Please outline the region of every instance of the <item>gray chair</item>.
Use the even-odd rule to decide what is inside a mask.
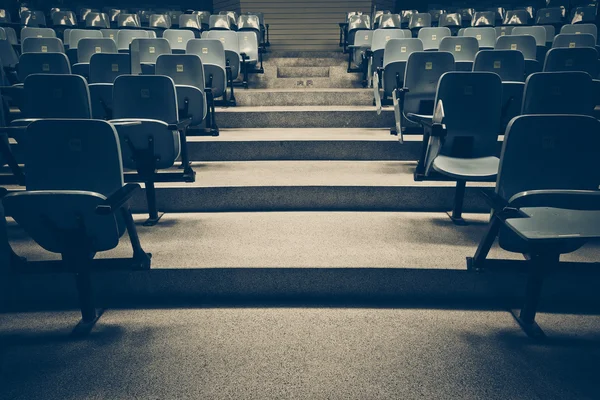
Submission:
[[[52,21],[52,24],[55,28],[61,26],[68,26],[72,27],[77,26],[77,18],[74,12],[70,11],[60,11],[52,13],[51,17]]]
[[[514,33],[512,33],[515,27],[513,26],[497,26],[494,28],[496,32],[496,36],[498,39],[498,37],[511,35]]]
[[[14,28],[10,27],[5,27],[3,28],[6,33],[6,40],[8,40],[9,41],[11,45],[18,45],[18,41],[16,32]]]
[[[362,72],[364,76],[363,82],[363,86],[366,86],[366,78],[368,66],[368,61],[366,55],[367,51],[371,50],[374,30],[358,30],[354,37],[354,42],[348,46],[348,64],[347,71],[348,73],[357,72]],[[353,64],[358,67],[353,68]]]
[[[451,36],[451,32],[449,28],[445,27],[425,27],[420,29],[418,33],[418,37],[423,43],[423,47],[425,51],[434,50],[438,50],[440,43],[443,38]]]
[[[40,11],[34,11],[28,10],[22,12],[20,20],[21,20],[21,25],[28,27],[43,27],[47,26],[46,20],[44,12]]]
[[[563,11],[559,8],[554,7],[550,8],[542,8],[537,11],[535,23],[538,25],[547,25],[555,27],[559,27],[564,24],[563,19]]]
[[[85,26],[89,28],[103,28],[110,29],[110,21],[109,16],[105,13],[93,12],[89,12],[85,17]]]
[[[0,40],[0,62],[3,68],[8,69],[12,69],[16,68],[19,62],[19,58],[13,46],[9,40]]]
[[[371,29],[371,24],[369,15],[360,14],[351,16],[348,21],[347,32],[345,36],[344,49],[344,53],[346,53],[348,45],[354,43],[354,38],[357,31],[362,30],[367,30]]]
[[[379,21],[378,29],[400,29],[401,27],[401,19],[400,15],[396,14],[382,14]]]
[[[154,11],[148,10],[137,10],[136,14],[139,18],[140,24],[140,26],[147,27],[149,26],[151,17],[154,13]]]
[[[476,27],[494,27],[496,24],[496,16],[495,12],[491,11],[482,11],[478,12],[475,12],[471,21],[471,26]]]
[[[383,91],[381,98],[385,100],[392,97],[393,90],[403,88],[403,81],[407,62],[410,55],[414,52],[423,51],[423,47],[422,40],[411,38],[409,39],[392,39],[387,42],[384,53],[383,67],[379,70],[382,73],[381,80]],[[375,97],[381,96],[376,90]]]
[[[153,28],[168,29],[171,27],[171,20],[169,16],[165,14],[152,14],[149,18],[149,27]]]
[[[194,11],[193,14],[197,15],[200,24],[201,30],[209,30],[210,28],[210,21],[211,13],[208,11]],[[229,17],[227,17],[227,20],[230,21]]]
[[[117,25],[119,28],[124,27],[133,28],[137,28],[141,27],[140,17],[136,14],[130,14],[120,13],[118,16],[117,21]]]
[[[259,46],[258,39],[255,32],[251,32],[237,32],[239,47],[239,53],[242,59],[242,70],[244,74],[242,83],[244,87],[248,88],[248,75],[250,72],[255,73],[264,73],[262,52]]]
[[[81,39],[88,38],[102,38],[104,37],[102,32],[98,30],[80,29],[72,29],[69,34],[69,49],[78,49],[78,44]]]
[[[182,14],[183,16],[183,11],[174,10],[170,10],[172,11],[167,11],[167,15],[170,19],[170,24],[171,28],[176,29],[180,28],[179,27],[179,19]]]
[[[369,85],[371,87],[373,71],[377,71],[378,69],[383,67],[384,50],[386,45],[389,40],[394,39],[404,38],[404,32],[400,29],[376,29],[373,34],[373,38],[370,52],[366,52],[370,59],[369,58],[368,77]]]
[[[163,32],[163,38],[167,39],[172,49],[173,53],[185,53],[186,47],[188,41],[195,38],[193,31],[182,29],[168,29]]]
[[[21,42],[30,37],[43,38],[56,38],[56,33],[53,29],[49,28],[24,27],[21,30],[20,38]]]
[[[453,36],[456,36],[458,31],[462,26],[462,17],[460,13],[456,12],[452,13],[445,13],[441,15],[438,24],[438,26],[442,27],[446,27],[450,29]]]
[[[168,40],[163,38],[149,39],[151,38],[137,38],[132,40],[130,45],[131,65],[131,70],[132,74],[154,74],[155,63],[158,57],[163,54],[171,54],[171,49]]]
[[[265,47],[265,38],[263,34],[263,30],[261,28],[260,20],[259,16],[255,15],[240,15],[238,21],[238,31],[250,31],[255,32],[259,41],[260,46]]]
[[[413,37],[417,36],[418,32],[421,28],[432,27],[431,14],[427,13],[416,13],[411,15],[408,25],[408,29],[411,30]]]
[[[410,113],[407,117],[422,121],[426,127],[424,139],[425,153],[419,162],[415,175],[415,179],[449,179],[457,181],[454,205],[451,217],[456,224],[464,224],[462,217],[462,208],[466,183],[468,181],[488,181],[495,178],[498,170],[499,160],[496,156],[498,136],[501,114],[502,82],[497,74],[486,72],[446,72],[440,79],[437,90],[434,115],[421,117]],[[436,178],[435,173],[440,174]]]
[[[30,141],[26,154],[27,174],[27,190],[9,194],[2,199],[4,209],[34,241],[47,251],[61,255],[61,261],[28,261],[24,258],[14,257],[12,268],[22,273],[46,271],[70,273],[74,274],[82,317],[73,334],[78,336],[88,334],[99,317],[94,304],[91,273],[106,270],[106,262],[118,269],[138,270],[149,269],[151,255],[144,252],[140,244],[135,225],[128,206],[128,200],[140,185],[124,185],[120,147],[114,127],[103,121],[74,119],[66,120],[39,120],[28,126],[26,134]],[[94,260],[96,254],[115,249],[126,231],[129,236],[134,255],[127,259]]]
[[[43,74],[71,74],[71,70],[68,58],[64,53],[25,53],[20,56],[17,71],[17,75],[20,82],[24,82],[29,75],[42,73]]]
[[[532,73],[539,72],[542,70],[542,65],[537,59],[537,46],[535,38],[530,35],[512,35],[510,36],[502,36],[497,39],[496,46],[495,48],[499,50],[517,50],[523,53],[525,61],[525,72],[526,76]]]
[[[544,72],[577,71],[581,71],[586,72],[594,78],[598,77],[600,73],[600,63],[597,50],[593,48],[582,47],[580,48],[558,48],[552,49],[547,53],[544,66]]]
[[[117,43],[117,39],[119,31],[118,29],[100,29],[100,32],[102,32],[103,37],[112,39],[113,40]]]
[[[89,87],[93,117],[96,119],[103,119],[108,120],[112,118],[113,85],[114,81],[118,76],[131,74],[130,56],[128,54],[110,53],[93,54],[90,59],[89,74]]]
[[[600,123],[596,119],[585,116],[559,115],[532,115],[519,117],[512,121],[504,138],[502,154],[495,191],[487,195],[493,211],[490,222],[473,258],[468,258],[467,269],[483,273],[497,260],[486,259],[496,238],[501,248],[507,251],[525,255],[526,261],[517,260],[511,261],[502,260],[502,269],[511,268],[527,273],[527,280],[524,303],[521,309],[512,313],[528,337],[540,339],[546,336],[535,320],[544,280],[548,272],[560,269],[560,255],[576,251],[590,239],[598,237],[597,229],[600,225],[598,209],[598,183],[600,179],[600,169],[597,164],[597,150],[600,146]],[[579,270],[572,263],[567,270]]]
[[[186,54],[194,54],[199,56],[202,61],[206,83],[205,87],[211,89],[211,93],[214,99],[222,97],[227,100],[226,86],[227,82],[226,75],[226,62],[225,53],[223,45],[219,40],[211,39],[194,39],[187,42]]]
[[[546,33],[546,47],[551,47],[553,42],[556,35],[556,30],[554,26],[548,25],[541,26],[545,29]]]
[[[530,75],[526,81],[521,113],[522,115],[531,114],[567,114],[592,115],[595,105],[595,88],[590,75],[584,72],[575,71],[577,72],[545,72]]]
[[[73,73],[81,75],[85,77],[89,77],[90,60],[93,55],[103,53],[117,53],[116,43],[112,39],[100,37],[101,38],[84,38],[79,40],[77,50],[77,58],[78,62],[72,66]]]
[[[506,11],[506,14],[504,18],[503,25],[510,26],[525,26],[529,24],[530,16],[527,10],[521,9],[514,10],[510,10]]]
[[[471,71],[473,68],[473,64],[475,57],[479,50],[479,43],[475,37],[446,37],[441,40],[439,50],[445,52],[449,52],[454,55],[455,63],[455,69],[458,71]]]
[[[241,61],[239,41],[237,32],[225,30],[217,30],[215,31],[207,31],[202,33],[202,38],[219,40],[223,45],[225,53],[226,62],[226,66],[230,67],[231,73],[227,80],[236,80],[239,76],[241,65]]]
[[[591,34],[565,34],[561,33],[556,36],[553,43],[552,48],[561,48],[568,47],[566,48],[585,47],[596,47],[596,38]]]
[[[111,121],[116,127],[121,142],[123,163],[124,168],[137,170],[137,174],[129,176],[129,181],[145,182],[149,218],[144,225],[151,226],[157,224],[162,215],[157,209],[155,186],[158,170],[171,168],[181,154],[183,173],[170,173],[164,176],[168,181],[179,182],[194,182],[195,174],[189,163],[185,131],[191,120],[179,121],[176,89],[173,81],[169,76],[149,75],[122,75],[115,79],[113,90],[113,117]]]
[[[546,46],[547,39],[547,35],[546,28],[542,26],[518,26],[513,28],[512,35],[530,35],[534,37],[536,41],[536,46]]]
[[[199,38],[200,32],[203,30],[201,22],[198,15],[194,14],[181,14],[179,17],[179,29],[185,29],[190,30],[195,33],[195,37]]]
[[[65,51],[63,44],[61,40],[57,38],[45,38],[29,37],[22,41],[22,54],[35,52],[50,53],[54,52],[59,53],[64,53]]]
[[[226,15],[211,15],[209,21],[209,29],[212,30],[230,30],[231,28],[229,17]]]
[[[139,38],[149,38],[147,31],[141,30],[119,30],[116,38],[117,48],[119,52],[129,52],[130,45],[133,40]]]
[[[25,79],[24,86],[25,96],[24,115],[30,123],[32,119],[57,118],[69,118],[90,119],[92,115],[91,111],[90,98],[87,84],[84,78],[78,75],[52,74],[32,74]],[[23,125],[22,120],[15,120],[15,125]]]
[[[474,37],[478,40],[480,49],[492,49],[495,47],[496,39],[496,32],[494,28],[490,27],[479,27],[475,28],[466,28],[462,36],[469,37]]]
[[[561,34],[589,34],[593,35],[597,42],[598,33],[597,31],[597,27],[595,24],[585,23],[580,24],[568,24],[563,26],[560,31]]]

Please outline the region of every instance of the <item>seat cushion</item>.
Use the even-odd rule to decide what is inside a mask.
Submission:
[[[497,175],[499,166],[499,159],[495,157],[467,158],[458,158],[439,155],[433,162],[432,167],[438,172],[450,177],[461,180],[475,181],[480,180],[486,180],[492,178]]]

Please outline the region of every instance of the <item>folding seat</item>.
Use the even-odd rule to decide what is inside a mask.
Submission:
[[[395,89],[399,89],[403,87],[403,83],[407,61],[412,52],[423,51],[423,44],[421,40],[413,38],[408,39],[390,39],[385,46],[383,62],[383,67],[376,70],[378,76],[374,76],[375,99],[381,99],[385,102],[392,96]],[[379,85],[383,90],[382,94],[379,93]],[[381,85],[375,83],[381,82]]]
[[[207,11],[194,11],[193,14],[197,15],[200,25],[202,31],[209,30],[210,28],[210,21],[211,13]],[[229,17],[227,20],[229,21]]]
[[[86,15],[85,20],[85,26],[88,28],[103,28],[110,29],[110,21],[109,16],[105,13],[91,12]]]
[[[10,12],[5,9],[0,9],[0,23],[11,23],[12,21],[11,17]]]
[[[234,11],[221,11],[220,10],[219,15],[225,15],[228,17],[229,25],[230,29],[234,30],[238,29],[237,25],[238,17],[237,13]]]
[[[598,59],[598,53],[596,49],[587,47],[582,47],[580,48],[558,48],[552,49],[547,53],[543,71],[546,72],[573,71],[581,71],[586,72],[596,79],[600,73],[600,67]]]
[[[103,37],[112,39],[113,40],[117,43],[117,38],[119,31],[118,29],[100,29],[100,33],[101,31],[103,35]]]
[[[597,42],[597,26],[594,24],[587,24],[581,23],[583,24],[570,24],[564,25],[561,29],[560,34],[589,34],[593,35]]]
[[[382,16],[386,14],[388,15],[391,14],[391,10],[377,10],[373,16],[373,29],[379,29]],[[400,20],[400,16],[398,14],[398,20]]]
[[[428,10],[428,12],[431,16],[431,26],[434,27],[438,27],[441,16],[447,13],[448,12],[444,9],[432,9]]]
[[[567,34],[561,33],[556,36],[553,43],[552,48],[569,47],[567,48],[582,47],[596,47],[596,38],[591,34]]]
[[[458,71],[472,71],[475,57],[479,50],[479,44],[476,38],[472,37],[446,37],[441,40],[440,44],[439,51],[448,52],[453,54],[455,61],[455,69]]]
[[[136,14],[131,14],[121,13],[118,15],[117,22],[117,27],[120,28],[126,27],[133,28],[137,28],[141,27],[140,17]]]
[[[481,273],[498,268],[509,268],[527,275],[527,280],[523,305],[519,310],[512,310],[513,315],[525,333],[534,340],[542,339],[546,336],[535,320],[545,277],[552,271],[572,272],[583,271],[577,263],[561,264],[560,256],[577,250],[588,241],[598,236],[598,183],[600,179],[600,170],[597,165],[597,150],[600,145],[600,122],[594,118],[577,115],[527,115],[513,120],[504,138],[502,156],[495,191],[483,192],[492,208],[492,217],[474,256],[467,259],[467,269]],[[490,250],[496,239],[503,250],[524,255],[526,260],[501,260],[487,259]]]
[[[109,270],[146,270],[150,268],[151,255],[143,252],[127,202],[140,186],[129,184],[124,186],[121,151],[114,127],[105,121],[85,120],[39,120],[28,126],[26,134],[30,142],[26,155],[27,173],[27,190],[8,194],[2,200],[6,215],[11,216],[35,242],[47,251],[61,255],[61,261],[28,261],[24,258],[16,256],[12,248],[11,269],[20,273],[61,272],[74,274],[82,317],[81,321],[72,332],[75,337],[88,334],[100,316],[95,309],[91,273]],[[132,258],[114,259],[94,259],[96,254],[114,249],[119,245],[120,238],[127,231],[133,251]]]
[[[380,19],[378,26],[378,29],[397,29],[401,28],[401,20],[400,15],[396,14],[383,14]]]
[[[226,66],[230,68],[231,74],[228,73],[228,82],[231,82],[239,77],[241,66],[241,60],[239,40],[238,33],[233,31],[221,30],[215,31],[206,31],[202,33],[202,39],[215,39],[221,41],[225,50]]]
[[[258,38],[254,32],[237,32],[239,47],[239,53],[242,59],[242,68],[244,75],[243,86],[248,88],[248,74],[251,72],[260,73],[264,73],[262,53],[258,44]],[[260,63],[260,67],[256,66]]]
[[[487,11],[493,12],[495,17],[495,26],[500,25],[502,25],[506,18],[506,10],[502,7],[498,6],[500,7],[496,7],[488,8]]]
[[[537,53],[536,58],[541,64],[543,64],[547,50],[546,39],[547,41],[547,33],[545,28],[541,26],[531,26],[523,27],[519,26],[513,28],[512,35],[530,35],[534,37],[536,41],[537,48],[536,53]]]
[[[137,38],[132,40],[130,45],[131,65],[131,70],[132,74],[154,74],[156,59],[162,54],[171,54],[171,49],[168,40],[163,38],[158,38],[154,39],[146,38],[141,39]]]
[[[525,61],[525,73],[527,77],[530,73],[540,72],[542,68],[541,64],[537,59],[537,46],[535,37],[528,35],[511,35],[509,36],[500,36],[497,40],[495,49],[502,50],[518,50],[523,53]]]
[[[149,18],[149,27],[154,28],[160,29],[161,31],[164,30],[169,29],[171,26],[171,20],[168,15],[164,14],[152,14]]]
[[[587,6],[574,8],[572,11],[571,20],[571,24],[575,24],[586,23],[594,24],[596,22],[597,8],[597,4]]]
[[[510,120],[520,113],[524,90],[525,68],[525,60],[522,52],[515,50],[494,50],[492,51],[480,51],[476,56],[473,67],[473,71],[482,72],[492,72],[498,74],[502,81],[502,99],[501,118],[499,131],[503,131],[506,127]]]
[[[107,53],[117,53],[116,43],[112,39],[100,37],[98,38],[84,38],[79,40],[77,50],[77,63],[72,66],[72,72],[75,74],[81,75],[85,77],[89,77],[90,60],[94,54]]]
[[[117,48],[119,52],[129,52],[130,44],[134,39],[143,38],[148,38],[148,32],[143,30],[119,30],[116,38]]]
[[[461,17],[462,27],[466,28],[472,25],[472,21],[474,17],[475,13],[475,9],[471,8],[461,8],[463,9],[458,9],[457,12]]]
[[[226,88],[227,84],[226,71],[226,61],[224,47],[221,41],[213,39],[195,39],[188,41],[185,54],[194,54],[200,57],[202,61],[206,83],[205,88],[210,89],[209,96],[209,104],[211,99],[216,99],[222,97],[227,104],[227,95]]]
[[[347,46],[354,43],[355,39],[356,32],[360,30],[371,30],[370,17],[367,15],[355,15],[350,17],[348,24],[347,30],[347,34],[345,39],[344,48],[344,53],[348,52],[347,51]]]
[[[168,29],[163,32],[163,38],[167,39],[172,49],[173,53],[185,53],[186,47],[188,41],[195,38],[193,31],[182,29]]]
[[[139,18],[140,24],[140,26],[148,27],[150,22],[150,18],[153,13],[154,15],[154,11],[148,10],[140,10],[136,12],[136,14]]]
[[[496,14],[492,11],[484,11],[480,12],[475,12],[471,22],[471,26],[476,27],[494,27],[496,19],[495,18]]]
[[[93,54],[90,60],[89,75],[89,88],[93,118],[98,119],[112,119],[113,97],[113,84],[116,78],[122,75],[131,75],[131,59],[129,54],[107,53]]]
[[[231,28],[230,24],[229,17],[228,15],[211,15],[210,18],[209,29],[212,30],[230,30]]]
[[[410,114],[427,115],[433,115],[434,103],[438,81],[444,73],[454,71],[455,67],[454,57],[449,52],[413,52],[408,59],[405,75],[403,79],[403,87],[393,91],[395,119],[395,127],[389,132],[394,135],[398,135],[401,143],[403,142],[403,134],[412,132],[419,133],[416,129],[420,126],[419,122],[411,119]]]
[[[194,32],[196,38],[200,38],[200,32],[203,30],[198,15],[194,14],[181,14],[179,20],[179,29],[186,29]]]
[[[515,27],[513,26],[496,26],[495,29],[496,33],[496,37],[511,35]]]
[[[52,14],[51,19],[52,17],[52,24],[55,28],[55,30],[57,26],[66,26],[73,27],[77,26],[77,18],[74,12],[70,11],[60,11]]]
[[[449,28],[453,36],[456,36],[457,32],[462,26],[462,18],[460,13],[448,13],[440,16],[438,25],[441,27],[445,27]]]
[[[255,15],[240,15],[238,21],[238,31],[250,31],[255,33],[259,39],[259,44],[262,48],[266,46],[264,37],[263,32],[261,28],[259,16]]]
[[[518,9],[506,11],[506,14],[503,20],[503,25],[518,26],[525,26],[529,24],[530,14],[525,10]]]
[[[266,24],[265,21],[264,17],[264,13],[256,11],[249,11],[251,12],[246,12],[247,15],[254,15],[258,17],[261,31],[262,41],[261,43],[266,47],[270,47],[269,36],[269,24]],[[238,25],[238,30],[240,30],[240,28]]]
[[[404,32],[400,29],[378,29],[373,32],[373,38],[372,40],[371,49],[366,51],[365,54],[368,59],[368,71],[367,69],[368,86],[371,88],[373,71],[377,71],[378,69],[383,67],[384,50],[388,41],[392,39],[404,38]]]
[[[21,13],[21,25],[28,27],[44,27],[47,25],[45,16],[42,11],[25,11]]]
[[[43,74],[71,74],[71,71],[69,61],[67,57],[64,53],[25,53],[20,56],[17,71],[19,81],[24,82],[29,75],[42,73]]]
[[[366,76],[367,68],[368,68],[366,56],[366,51],[371,49],[374,31],[372,30],[358,30],[355,34],[353,43],[348,45],[348,66],[347,71],[348,73],[357,72],[362,72]],[[363,85],[366,85],[366,77],[364,75]],[[352,68],[352,62],[359,68]]]
[[[22,54],[26,53],[37,52],[47,53],[50,52],[55,52],[64,53],[64,46],[61,40],[57,38],[45,38],[29,37],[22,41]]]
[[[20,38],[21,42],[30,37],[45,38],[56,38],[56,33],[53,29],[49,28],[40,28],[24,27],[21,31]]]
[[[492,49],[495,47],[496,39],[496,30],[492,27],[479,27],[475,28],[466,28],[462,36],[469,37],[474,37],[478,40],[480,49]]]
[[[79,8],[78,14],[78,18],[80,22],[85,22],[87,17],[90,13],[99,13],[100,11],[99,9],[85,8]]]
[[[73,29],[69,34],[69,48],[66,52],[72,65],[80,62],[78,58],[78,48],[80,40],[84,38],[103,38],[103,34],[100,30],[78,29]]]
[[[418,34],[418,38],[423,42],[423,46],[425,51],[432,50],[438,50],[441,40],[446,37],[450,37],[451,35],[450,29],[445,27],[433,27],[429,28],[423,28],[419,30]]]
[[[550,25],[556,28],[560,28],[564,24],[563,17],[563,9],[556,7],[554,8],[545,8],[539,9],[536,15],[536,19],[535,21],[536,25]]]
[[[592,115],[595,105],[595,96],[594,92],[595,88],[591,77],[588,73],[579,71],[573,71],[571,72],[546,72],[533,74],[529,76],[526,82],[521,112],[522,115],[533,114],[565,114]]]
[[[163,214],[158,212],[156,201],[155,182],[194,182],[195,174],[190,165],[187,153],[186,130],[192,119],[180,121],[178,117],[177,95],[174,82],[170,77],[157,75],[123,75],[116,78],[113,89],[113,119],[111,123],[115,124],[121,143],[123,167],[137,171],[136,175],[125,175],[128,182],[144,182],[149,214],[149,218],[143,225],[148,226],[156,225]],[[181,154],[183,173],[167,172],[162,174],[156,171],[171,168]]]
[[[535,6],[530,4],[531,5],[527,5],[519,6],[514,7],[514,10],[525,10],[527,13],[527,25],[533,25],[535,21],[536,14],[536,10]]]
[[[551,47],[555,37],[556,33],[554,26],[550,25],[543,25],[542,27],[545,29],[546,33],[546,47],[549,48]]]
[[[172,11],[167,11],[167,14],[170,19],[170,24],[171,28],[179,28],[179,21],[180,17],[183,13],[182,11],[176,10],[170,10]]]
[[[420,29],[426,27],[431,27],[431,14],[427,13],[416,13],[411,15],[408,26],[408,29],[410,29],[413,37],[416,37]]]
[[[111,26],[111,28],[117,28],[118,26],[118,20],[119,16],[121,13],[126,14],[129,12],[125,9],[120,9],[112,8],[107,11]]]
[[[214,101],[211,101],[210,107],[207,107],[207,101],[204,84],[205,82],[203,65],[201,60],[198,56],[190,54],[184,55],[162,55],[157,59],[156,68],[157,75],[163,75],[171,77],[175,83],[180,121],[191,117],[191,122],[187,132],[188,136],[194,134],[199,131],[210,134],[214,136],[218,136],[219,130],[216,123],[214,105]],[[205,119],[207,128],[203,129],[201,126]]]
[[[403,10],[400,12],[401,20],[401,27],[405,29],[406,28],[408,28],[410,21],[410,19],[413,14],[416,14],[420,11],[416,10]]]

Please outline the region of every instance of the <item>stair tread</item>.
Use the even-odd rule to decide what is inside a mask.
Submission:
[[[250,106],[228,107],[216,107],[217,113],[217,123],[219,118],[218,113],[233,113],[256,112],[324,112],[371,112],[375,113],[375,106],[368,106],[332,105],[330,106],[320,105],[318,106]],[[384,107],[382,112],[393,112],[393,107]]]
[[[191,136],[187,138],[187,142],[243,142],[266,141],[373,141],[398,142],[398,138],[389,134],[389,129],[375,128],[330,128],[326,129],[320,128],[254,128],[234,129],[220,129],[220,136],[216,137],[208,136]],[[406,136],[404,141],[422,141],[422,136],[418,135]]]

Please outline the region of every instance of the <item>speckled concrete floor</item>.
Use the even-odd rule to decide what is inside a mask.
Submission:
[[[299,308],[277,309],[220,309],[136,310],[108,310],[88,339],[74,341],[67,336],[77,317],[77,313],[48,313],[0,315],[0,398],[13,400],[126,399],[536,399],[599,399],[600,316],[541,315],[538,319],[551,338],[543,344],[535,344],[525,337],[507,312],[397,309],[311,309]]]

